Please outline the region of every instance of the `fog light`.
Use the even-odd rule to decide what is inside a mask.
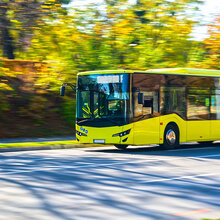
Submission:
[[[128,138],[128,137],[123,140],[122,141],[122,142],[126,142]]]

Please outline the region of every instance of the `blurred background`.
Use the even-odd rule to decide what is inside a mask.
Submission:
[[[197,68],[220,69],[220,7],[219,0],[83,0],[0,0],[0,111],[0,138],[27,137],[60,136],[74,135],[75,111],[75,94],[69,89],[65,97],[59,97],[59,88],[63,82],[76,83],[76,74],[81,71],[108,69],[137,69],[186,67]]]

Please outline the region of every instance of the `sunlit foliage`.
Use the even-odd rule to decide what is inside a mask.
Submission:
[[[215,19],[214,23],[209,26],[209,36],[204,42],[204,43],[206,46],[208,52],[209,58],[207,62],[210,67],[213,68],[220,69],[220,16],[217,16],[216,21]]]
[[[56,19],[57,14],[65,14],[66,10],[61,7],[61,3],[69,3],[71,0],[27,0],[29,1],[21,0],[4,0],[0,2],[0,22],[1,30],[0,34],[1,38],[1,44],[3,52],[3,56],[9,59],[14,59],[16,55],[15,54],[15,50],[24,52],[30,45],[30,41],[32,36],[35,29],[39,29],[45,25],[45,19],[52,20]]]
[[[196,24],[193,14],[198,13],[198,5],[204,2],[200,0],[137,0],[135,4],[129,4],[129,0],[104,0],[102,5],[93,4],[85,8],[74,8],[66,7],[70,0],[5,0],[0,2],[0,19],[1,57],[26,61],[26,65],[30,61],[42,63],[44,67],[33,75],[26,72],[19,72],[0,66],[0,95],[4,98],[0,99],[0,113],[9,111],[14,108],[19,117],[32,117],[37,124],[42,124],[49,111],[61,112],[66,120],[73,124],[74,117],[74,104],[71,91],[67,92],[67,96],[62,101],[58,98],[60,83],[65,82],[76,83],[76,73],[80,71],[103,69],[142,69],[172,67],[220,68],[220,28],[220,17],[216,19],[215,23],[210,24],[209,37],[203,42],[192,40],[191,32]],[[15,102],[10,100],[20,100],[21,106],[15,107]],[[18,82],[24,83],[23,87],[19,86]]]

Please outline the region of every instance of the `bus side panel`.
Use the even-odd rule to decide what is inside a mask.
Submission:
[[[156,118],[152,118],[140,121],[134,123],[133,127],[134,133],[134,145],[138,145],[153,144],[158,144],[159,142],[159,117],[154,117]]]
[[[125,131],[130,130],[130,133],[127,135],[121,137],[121,143],[119,144],[126,145],[133,145],[134,143],[133,136],[134,138],[134,124],[133,123],[126,125],[122,126],[122,132]]]
[[[220,140],[220,120],[212,120],[211,123],[211,132],[210,136],[211,140]]]
[[[210,121],[187,121],[187,141],[206,141],[210,140]]]
[[[171,122],[172,122],[176,123],[179,129],[180,141],[180,143],[186,142],[186,121],[182,119],[182,118],[175,114],[171,114],[169,115],[161,116],[160,119],[160,144],[163,144],[164,134],[165,129],[167,125]]]

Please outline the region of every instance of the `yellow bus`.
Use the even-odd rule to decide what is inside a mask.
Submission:
[[[166,148],[176,148],[180,143],[187,142],[210,143],[216,140],[220,140],[220,71],[216,70],[193,69],[187,68],[170,68],[168,69],[155,69],[144,71],[132,71],[128,70],[102,71],[104,70],[79,73],[77,79],[77,98],[76,121],[76,138],[81,143],[89,143],[113,145],[120,149],[124,149],[130,145],[139,145],[158,144]]]

